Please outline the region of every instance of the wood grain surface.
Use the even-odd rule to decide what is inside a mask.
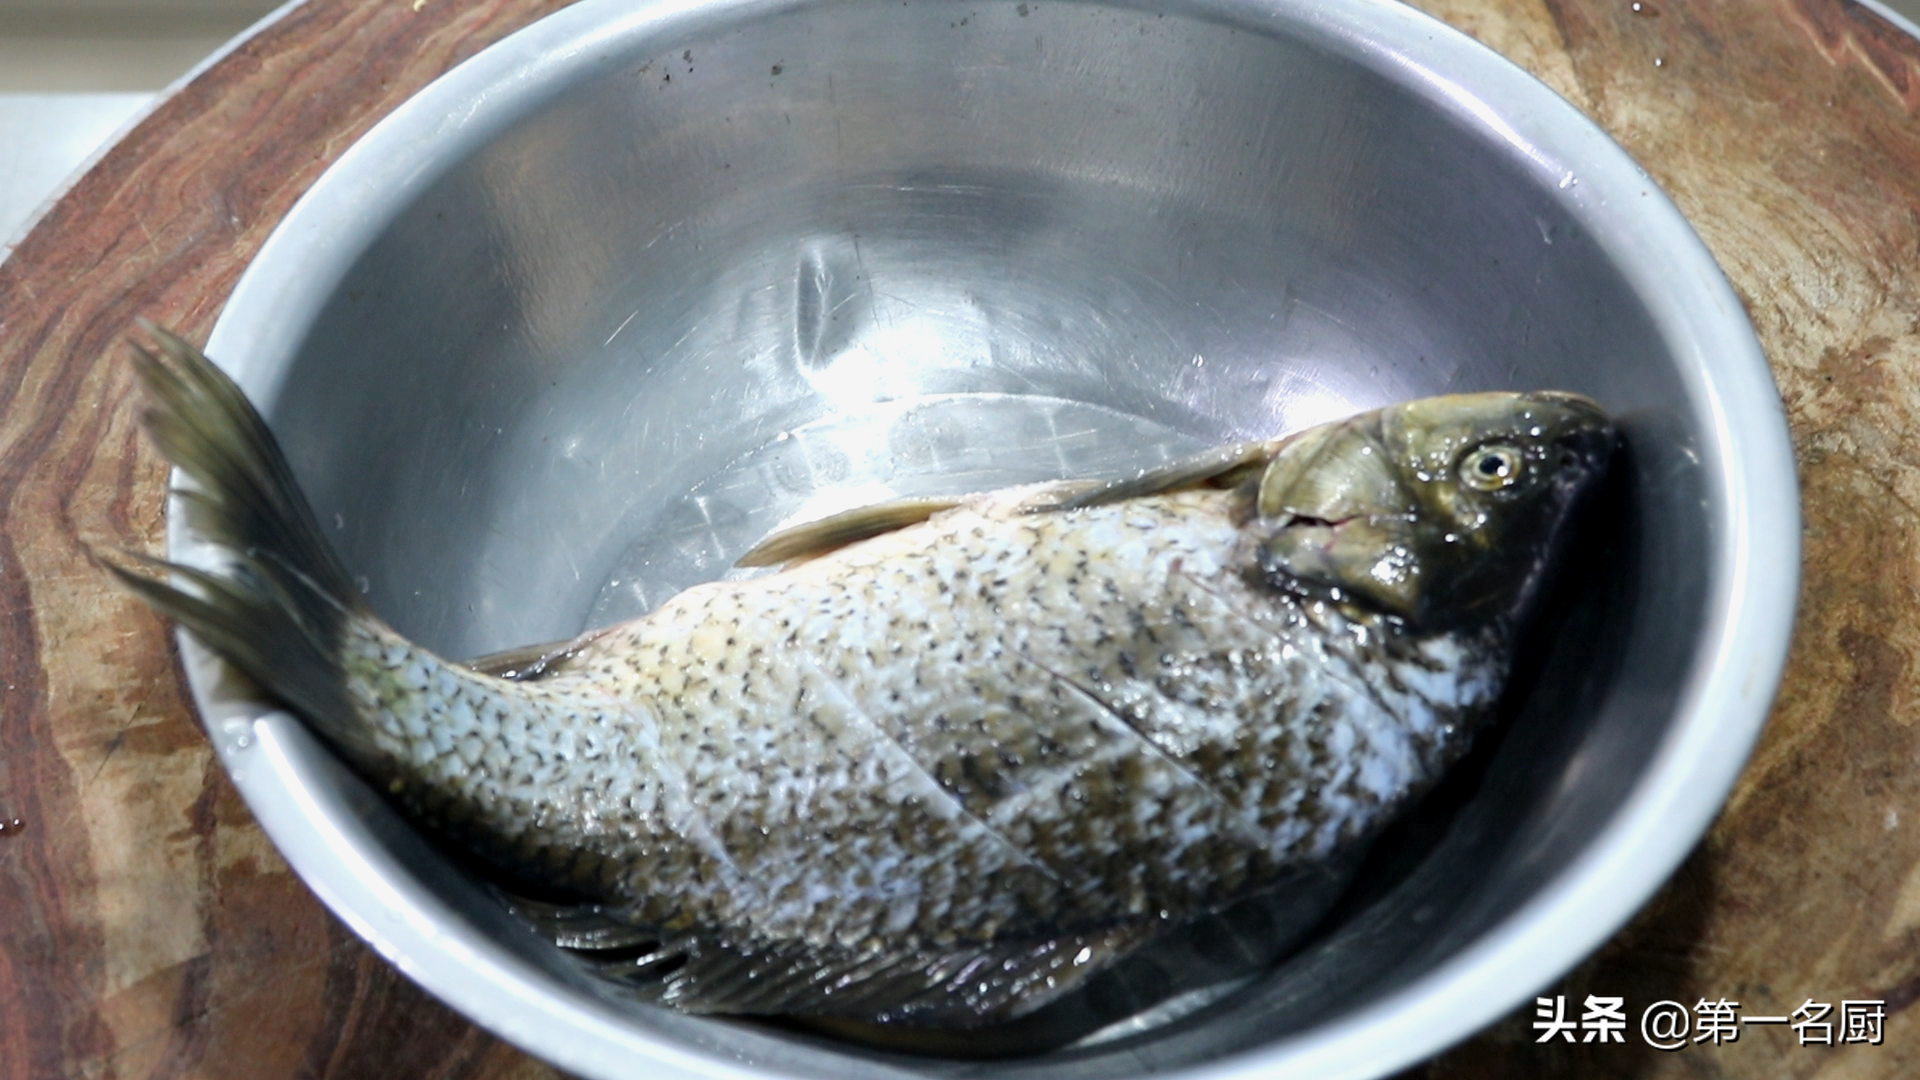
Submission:
[[[88,558],[87,544],[159,547],[165,470],[134,433],[123,338],[140,315],[203,339],[239,272],[298,195],[359,133],[432,77],[562,0],[307,0],[167,99],[71,189],[0,266],[0,1080],[53,1077],[553,1077],[553,1071],[476,1029],[414,988],[328,916],[254,826],[194,724],[165,627],[112,586]],[[1531,1006],[1407,1076],[1438,1080],[1520,1077],[1907,1078],[1920,1074],[1920,838],[1920,282],[1920,45],[1846,0],[1424,0],[1423,7],[1530,69],[1609,130],[1674,197],[1730,275],[1761,334],[1790,414],[1806,504],[1806,564],[1798,632],[1783,691],[1760,747],[1711,833],[1641,916],[1550,993],[1624,995],[1630,1004],[1729,997],[1749,1012],[1787,1013],[1805,999],[1882,998],[1889,1013],[1883,1046],[1800,1047],[1786,1029],[1748,1027],[1734,1044],[1654,1052],[1630,1032],[1625,1045],[1534,1045]]]

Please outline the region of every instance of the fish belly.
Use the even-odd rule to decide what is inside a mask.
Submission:
[[[645,618],[600,634],[536,688],[548,698],[503,770],[523,778],[521,851],[538,850],[533,872],[562,868],[579,885],[617,893],[635,917],[671,928],[723,926],[757,941],[798,941],[856,951],[1086,932],[1214,910],[1366,833],[1454,756],[1471,719],[1496,697],[1498,664],[1472,641],[1416,639],[1265,586],[1253,577],[1227,492],[1191,491],[1062,514],[1020,514],[1021,492],[1005,493],[765,578],[693,588]],[[538,744],[537,768],[518,757]]]

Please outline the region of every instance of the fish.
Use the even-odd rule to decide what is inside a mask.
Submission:
[[[1459,394],[1406,402],[1288,434],[1220,447],[1133,474],[885,503],[778,530],[740,559],[763,574],[691,587],[636,620],[461,663],[406,640],[377,615],[322,532],[267,424],[222,371],[188,342],[149,324],[152,346],[134,343],[146,432],[186,479],[178,505],[218,557],[186,564],[123,551],[104,561],[121,581],[277,700],[423,831],[489,875],[528,926],[644,1000],[680,1010],[965,1032],[1036,1015],[1196,924],[1289,887],[1304,872],[1350,858],[1459,759],[1492,716],[1576,513],[1607,472],[1615,425],[1593,400],[1565,392]]]

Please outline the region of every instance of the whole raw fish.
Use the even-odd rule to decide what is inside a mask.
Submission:
[[[520,907],[561,946],[612,957],[602,967],[679,1009],[969,1026],[1026,1015],[1175,927],[1247,899],[1365,841],[1461,754],[1500,696],[1515,638],[1575,504],[1601,477],[1614,442],[1610,421],[1590,400],[1562,393],[1462,395],[1411,402],[1265,442],[1231,446],[1113,483],[1063,482],[950,499],[903,500],[776,534],[742,562],[788,565],[763,577],[693,587],[643,618],[557,645],[460,665],[406,641],[373,614],[318,528],[266,426],[231,382],[186,342],[156,330],[160,353],[140,350],[151,437],[194,483],[185,504],[196,532],[226,550],[222,564],[200,569],[127,555],[114,569],[137,591],[279,699],[422,826],[519,882],[578,898]]]

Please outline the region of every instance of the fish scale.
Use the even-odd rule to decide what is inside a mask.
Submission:
[[[628,879],[556,882],[646,896],[653,881],[693,876],[708,888],[675,890],[683,919],[857,948],[877,934],[984,940],[1015,927],[1092,928],[1237,892],[1290,861],[1321,854],[1389,809],[1408,778],[1449,752],[1435,722],[1422,725],[1423,753],[1399,735],[1409,713],[1454,716],[1481,705],[1472,668],[1457,668],[1392,710],[1327,646],[1341,628],[1307,618],[1300,597],[1252,586],[1227,557],[1239,544],[1232,491],[1192,491],[1039,519],[1020,510],[1046,489],[1024,489],[945,513],[916,536],[879,537],[855,552],[774,576],[692,589],[640,622],[595,637],[535,684],[489,679],[412,650],[381,649],[355,685],[388,687],[374,711],[389,733],[427,731],[392,746],[436,792],[462,792],[478,834],[499,836],[530,816],[549,822],[529,873],[552,878],[551,852],[588,850]],[[528,691],[551,709],[521,724],[546,732],[537,774],[498,775],[463,748],[504,741],[504,718],[525,714]],[[1054,672],[1084,667],[1092,689]],[[1071,625],[1046,615],[1078,611]]]
[[[951,499],[910,499],[786,530],[761,546],[791,564],[764,576],[693,587],[640,619],[506,660],[457,664],[403,639],[369,609],[313,519],[268,431],[237,389],[184,341],[158,334],[165,358],[145,354],[149,431],[194,482],[193,527],[229,557],[211,570],[128,557],[114,571],[281,699],[416,822],[494,868],[510,891],[525,883],[572,898],[515,907],[551,938],[673,1007],[969,1026],[1030,1014],[1175,931],[1350,855],[1459,756],[1496,705],[1519,627],[1575,499],[1603,472],[1613,432],[1597,406],[1566,394],[1470,395],[1392,407],[1284,439],[1227,447],[1106,484],[1057,483]],[[1242,941],[1234,950],[1256,960],[1272,950]]]

